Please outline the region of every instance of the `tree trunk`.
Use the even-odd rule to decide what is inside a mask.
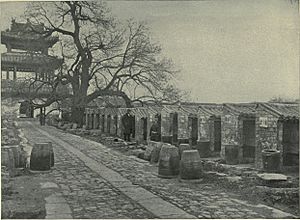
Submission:
[[[88,83],[84,82],[82,82],[81,86],[76,86],[72,88],[74,93],[71,100],[72,100],[71,113],[71,122],[75,123],[79,126],[77,127],[82,127],[84,119],[84,115],[85,109],[87,102],[87,95]]]
[[[84,118],[84,114],[85,108],[80,106],[72,106],[71,109],[71,122],[75,123],[79,126],[77,127],[82,127]]]

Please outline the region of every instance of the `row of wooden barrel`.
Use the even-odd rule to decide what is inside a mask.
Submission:
[[[178,176],[182,179],[190,180],[194,179],[198,179],[202,177],[203,172],[201,159],[198,150],[193,149],[187,144],[180,144],[178,148],[170,144],[166,143],[157,142],[149,141],[149,147],[144,155],[149,159],[151,163],[158,163],[158,176],[162,178],[174,178]]]
[[[38,143],[34,145],[31,152],[29,168],[33,171],[47,171],[51,169],[54,165],[54,154],[52,145],[51,141],[46,143]],[[21,168],[26,168],[27,164],[27,158],[26,154],[22,149],[20,146],[2,146],[1,149],[1,165],[4,166],[8,167],[11,176],[14,176],[16,173],[16,169]]]

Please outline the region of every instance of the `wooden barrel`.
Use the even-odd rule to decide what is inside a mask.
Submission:
[[[14,168],[15,164],[13,150],[8,146],[5,146],[1,147],[1,165],[9,167],[9,166],[13,166]]]
[[[16,172],[15,169],[15,164],[13,151],[10,147],[6,146],[2,146],[4,147],[1,147],[1,165],[6,166],[8,168],[10,177],[11,176],[14,176]]]
[[[52,144],[48,142],[46,143],[39,143],[35,144],[31,152],[30,163],[30,169],[34,171],[46,171],[50,170],[52,164],[53,167],[54,163],[54,157],[52,145]]]
[[[19,167],[22,168],[26,168],[27,162],[27,154],[23,147],[20,147],[20,154]]]
[[[151,141],[149,141],[149,143],[147,147],[146,146],[146,150],[144,154],[144,159],[148,161],[150,161],[152,152],[153,152],[154,148],[155,142]]]
[[[181,159],[182,153],[183,151],[187,150],[191,150],[191,148],[189,144],[183,143],[179,145],[179,156]]]
[[[158,177],[165,178],[172,178],[176,177],[179,173],[179,155],[178,148],[169,144],[163,144],[160,153],[159,158],[158,173]]]
[[[203,172],[201,160],[199,154],[197,150],[185,150],[182,152],[182,156],[180,162],[180,178],[183,179],[198,179],[202,176]]]
[[[22,167],[21,166],[21,150],[19,146],[15,146],[15,145],[13,146],[9,146],[12,150],[14,158],[15,167],[18,168]]]
[[[153,150],[151,154],[150,164],[151,163],[158,163],[159,159],[159,156],[163,143],[159,142],[153,142],[154,149]]]
[[[50,157],[51,155],[50,164],[52,168],[54,165],[54,153],[53,146],[51,142],[48,142],[48,143],[50,146]]]
[[[232,164],[230,165],[238,164],[239,160],[238,156],[239,152],[238,153],[239,149],[239,146],[237,145],[225,145],[225,158],[226,164]]]

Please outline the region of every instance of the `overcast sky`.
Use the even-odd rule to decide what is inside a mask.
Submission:
[[[181,88],[191,92],[192,101],[205,102],[235,102],[266,101],[273,97],[278,96],[286,98],[298,98],[299,94],[299,18],[296,4],[291,4],[289,0],[212,0],[208,1],[111,1],[107,3],[114,14],[121,19],[127,19],[132,18],[147,21],[151,29],[153,38],[161,43],[164,51],[164,55],[172,59],[177,68],[181,70],[177,85]],[[1,30],[9,27],[12,15],[17,18],[23,13],[24,3],[1,3]]]

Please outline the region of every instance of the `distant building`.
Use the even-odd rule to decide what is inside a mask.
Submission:
[[[33,24],[28,19],[26,23],[19,23],[12,19],[11,28],[1,32],[1,43],[6,46],[7,52],[1,53],[1,93],[2,97],[18,97],[25,100],[27,104],[26,105],[22,104],[22,112],[27,112],[27,117],[33,117],[33,109],[28,104],[29,97],[47,97],[52,89],[50,85],[42,85],[42,83],[49,82],[54,78],[55,71],[61,67],[63,60],[53,56],[48,55],[48,50],[60,39],[57,37],[45,35],[45,28],[43,24]],[[24,111],[24,106],[28,106],[32,110],[28,111]],[[33,85],[32,82],[36,82]],[[67,90],[63,92],[69,92]]]

